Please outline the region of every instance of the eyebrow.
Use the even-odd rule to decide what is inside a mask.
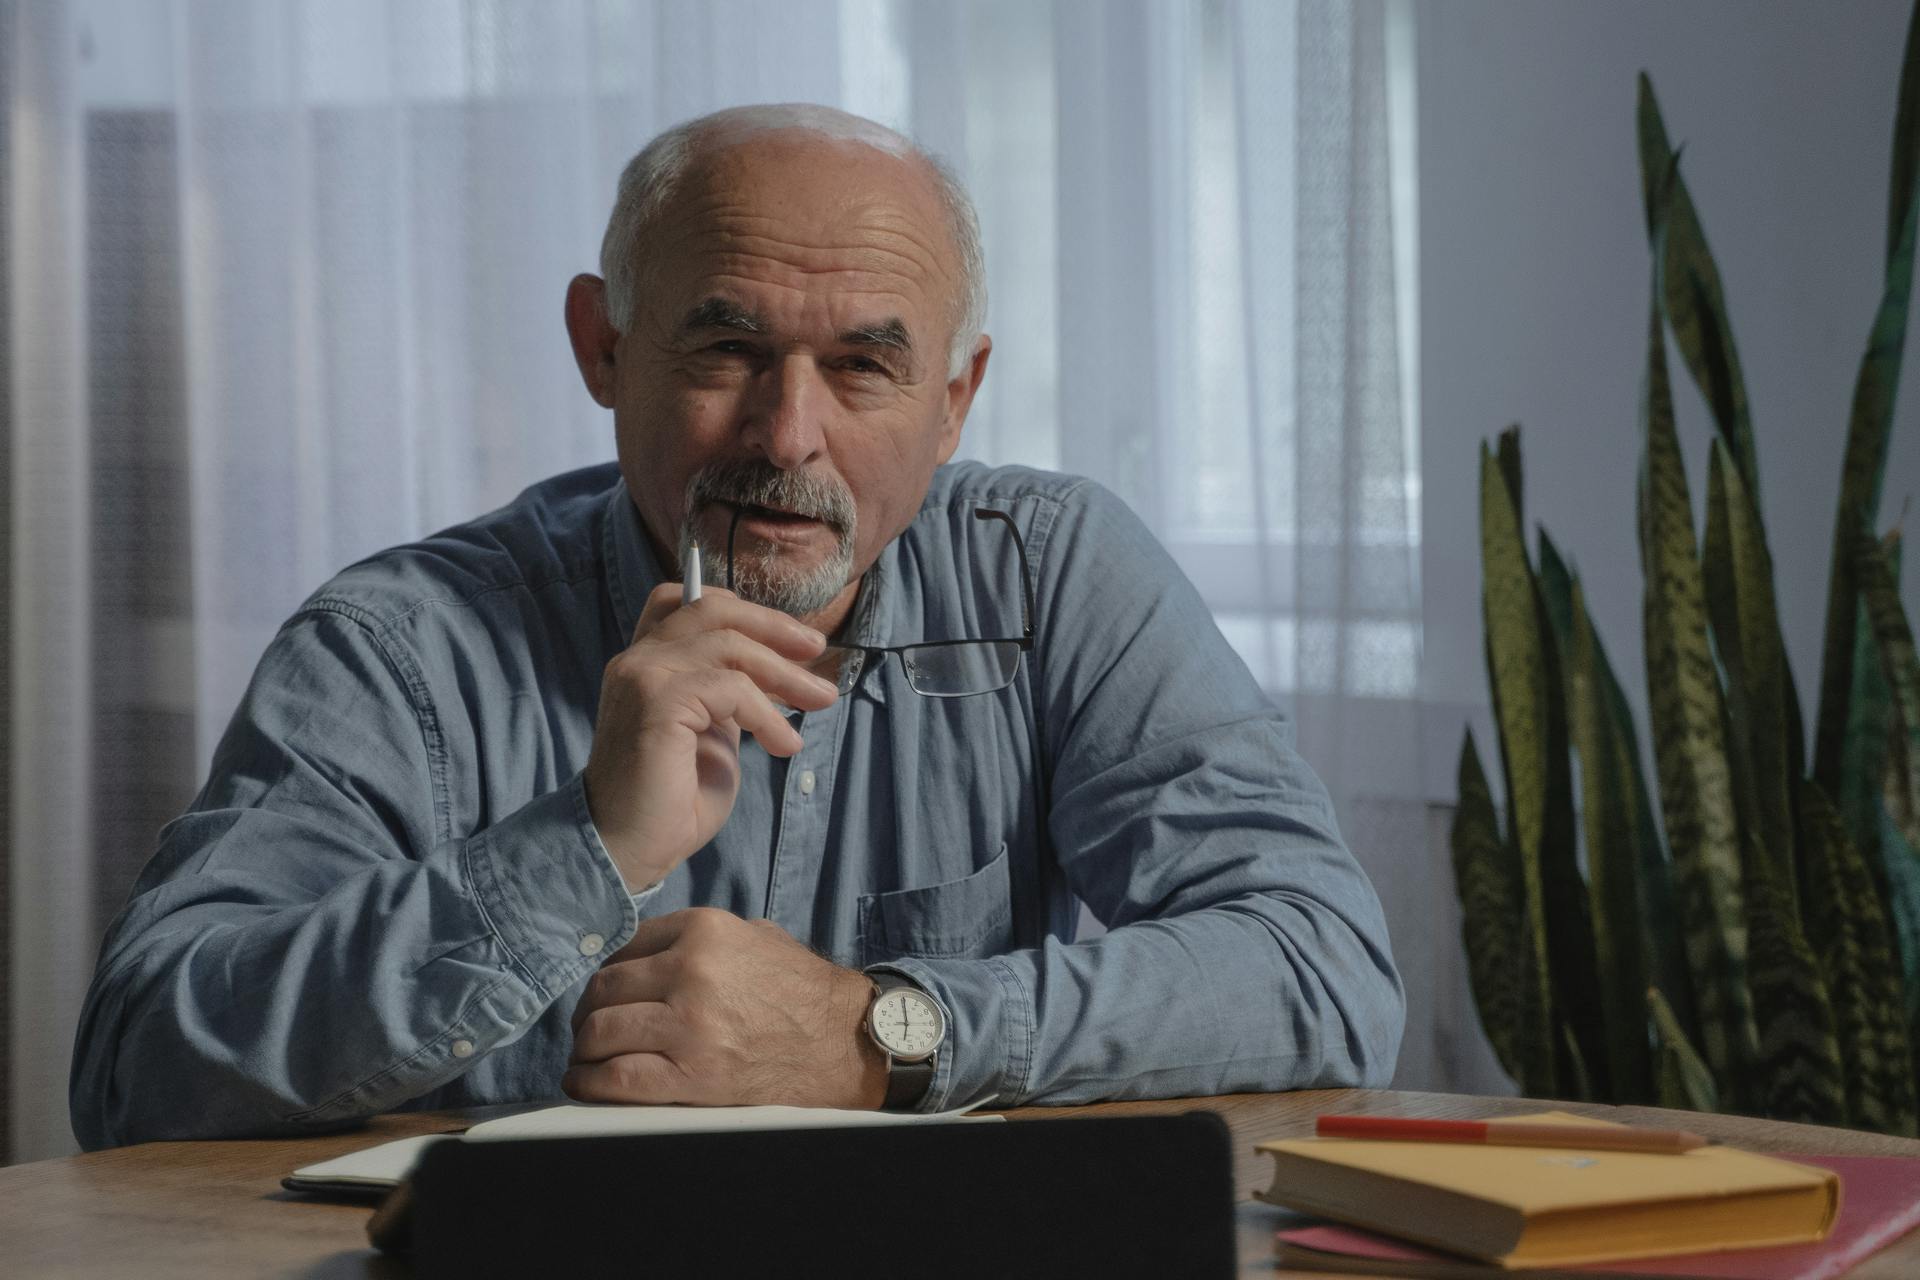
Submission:
[[[725,298],[708,297],[690,309],[681,322],[681,330],[687,334],[708,329],[720,329],[757,335],[767,333],[771,326],[763,317]],[[846,345],[884,349],[909,358],[914,350],[909,328],[897,316],[873,323],[857,326],[838,335],[838,341]]]
[[[849,345],[884,348],[909,357],[913,351],[910,333],[904,323],[898,318],[890,318],[883,321],[857,327],[839,334],[839,341]]]
[[[765,333],[769,326],[762,317],[724,298],[710,297],[695,305],[682,320],[681,329],[686,332],[717,328],[753,334]]]

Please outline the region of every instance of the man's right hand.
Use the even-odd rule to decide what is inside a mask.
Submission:
[[[819,656],[827,644],[823,634],[787,615],[710,586],[694,604],[681,607],[682,585],[668,582],[653,590],[635,628],[633,640],[605,669],[594,738],[585,774],[587,801],[595,827],[632,893],[656,883],[715,836],[729,816],[739,785],[738,749],[743,729],[771,755],[789,757],[800,749],[803,741],[774,699],[800,710],[824,710],[838,696],[834,685],[801,665]]]

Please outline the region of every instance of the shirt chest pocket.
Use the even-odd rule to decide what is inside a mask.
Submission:
[[[1012,915],[1008,849],[1003,842],[992,860],[963,878],[939,884],[860,896],[858,902],[863,966],[900,958],[977,958],[1003,953],[1012,947]]]

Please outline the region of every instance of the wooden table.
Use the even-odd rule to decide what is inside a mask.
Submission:
[[[289,1140],[157,1143],[0,1169],[0,1273],[21,1277],[49,1275],[405,1277],[409,1268],[370,1250],[364,1233],[369,1208],[314,1200],[281,1190],[280,1177],[297,1167],[404,1135],[454,1130],[518,1107],[384,1116],[351,1133]],[[1487,1116],[1553,1107],[1627,1122],[1685,1128],[1764,1152],[1920,1155],[1920,1142],[1833,1129],[1650,1109],[1387,1091],[1333,1090],[1008,1112],[1016,1120],[1183,1111],[1200,1106],[1220,1112],[1235,1134],[1235,1184],[1242,1199],[1269,1181],[1269,1161],[1252,1150],[1255,1142],[1309,1133],[1315,1116],[1333,1111],[1430,1116]],[[1272,1231],[1284,1214],[1252,1201],[1237,1208],[1242,1274],[1307,1276],[1274,1268]],[[1850,1273],[1861,1280],[1909,1280],[1920,1275],[1920,1234],[1915,1232]]]

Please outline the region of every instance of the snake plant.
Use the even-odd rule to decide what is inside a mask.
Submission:
[[[1920,1013],[1920,660],[1899,596],[1900,534],[1877,525],[1912,283],[1920,170],[1920,24],[1910,18],[1895,127],[1883,292],[1855,385],[1835,519],[1822,665],[1811,735],[1782,639],[1748,400],[1722,282],[1647,76],[1639,77],[1638,140],[1651,273],[1636,501],[1653,785],[1631,712],[1573,568],[1542,528],[1528,547],[1518,426],[1481,451],[1481,543],[1486,654],[1498,740],[1499,804],[1471,732],[1462,747],[1452,848],[1472,987],[1484,1029],[1503,1066],[1527,1094],[1732,1111],[1914,1134]],[[1667,359],[1668,336],[1713,417],[1701,537],[1683,463]]]

